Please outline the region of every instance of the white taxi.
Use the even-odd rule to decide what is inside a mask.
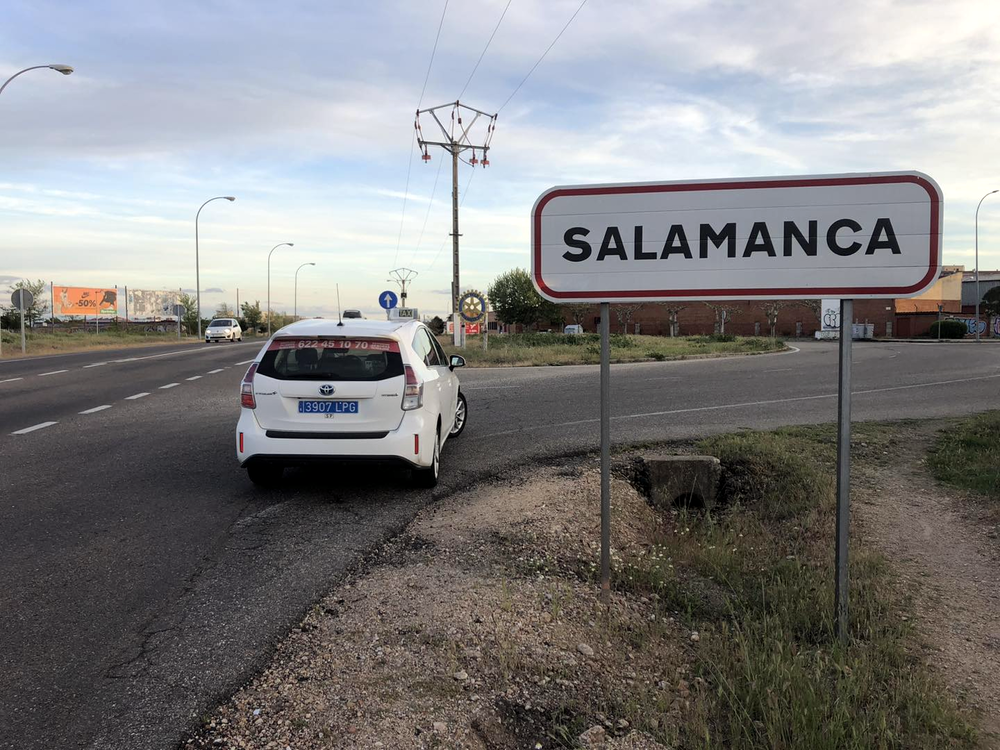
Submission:
[[[241,410],[236,433],[237,457],[253,483],[271,487],[280,481],[285,467],[315,462],[376,460],[400,462],[411,468],[414,481],[429,488],[438,482],[441,451],[448,438],[460,436],[466,424],[467,404],[454,369],[466,365],[462,356],[447,356],[428,328],[418,321],[327,320],[315,319],[296,322],[277,331],[251,364],[241,384]]]
[[[213,319],[205,329],[205,339],[206,343],[211,343],[214,341],[242,341],[242,329],[238,321],[232,318],[221,318],[219,319]]]

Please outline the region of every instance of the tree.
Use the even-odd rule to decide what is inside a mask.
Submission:
[[[435,316],[429,321],[428,326],[433,333],[438,336],[443,335],[445,328],[445,321],[439,316]]]
[[[258,332],[263,318],[263,314],[260,305],[260,301],[256,300],[252,305],[249,301],[244,302],[241,306],[245,327],[249,330],[253,330],[255,333]]]
[[[587,319],[591,316],[593,310],[593,306],[589,304],[567,304],[561,306],[567,313],[574,324],[582,326]]]
[[[705,302],[704,304],[713,310],[715,314],[715,332],[720,335],[725,335],[725,323],[729,321],[742,310],[738,306],[726,305]]]
[[[46,282],[40,279],[34,282],[21,280],[11,286],[10,292],[20,289],[30,292],[33,298],[32,304],[27,307],[25,311],[26,323],[29,327],[35,321],[43,318],[49,307]],[[5,317],[10,321],[15,321],[18,326],[20,322],[20,309],[9,305],[4,307],[7,311]],[[9,294],[3,295],[9,300]]]
[[[640,310],[643,306],[640,302],[636,304],[619,304],[611,306],[621,327],[622,334],[628,334],[628,329],[634,314]]]
[[[986,292],[982,298],[981,309],[986,316],[1000,316],[1000,286],[996,286]]]
[[[218,308],[215,314],[215,318],[231,318],[237,316],[233,309],[229,307],[228,303],[223,302]]]
[[[809,299],[807,300],[802,300],[795,303],[810,310],[819,322],[821,322],[822,312],[822,300],[818,299]]]
[[[198,321],[197,303],[195,298],[186,293],[181,293],[178,299],[178,303],[184,307],[184,313],[182,317],[182,323],[183,327],[188,334],[196,333]]]
[[[785,301],[774,300],[760,303],[758,306],[767,318],[770,329],[770,335],[773,339],[776,334],[776,326],[778,317],[782,308],[787,307],[789,303]]]
[[[529,274],[526,270],[517,268],[498,276],[488,290],[488,296],[499,320],[507,324],[520,324],[526,327],[537,323],[539,319],[552,319],[553,315],[562,317],[558,306],[546,301],[538,294],[533,285]]]
[[[660,303],[666,310],[668,314],[669,328],[669,335],[672,337],[679,336],[679,323],[678,319],[679,313],[688,306],[670,302]]]

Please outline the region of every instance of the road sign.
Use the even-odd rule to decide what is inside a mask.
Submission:
[[[468,323],[465,328],[466,334],[471,336],[474,335],[479,335],[481,332],[481,324],[477,322],[478,323]]]
[[[11,294],[12,305],[19,310],[22,309],[27,310],[33,303],[34,299],[32,294],[29,290],[23,289],[17,289]]]
[[[397,296],[393,291],[386,290],[379,295],[379,303],[382,308],[386,310],[389,310],[396,307],[398,300]]]
[[[173,307],[173,315],[176,317],[183,317],[186,311],[185,305],[179,304],[175,304]]]
[[[532,212],[532,267],[534,284],[545,298],[557,302],[630,302],[680,300],[864,298],[893,298],[919,295],[934,283],[940,270],[943,199],[934,180],[919,172],[902,172],[679,182],[555,187],[540,195]]]
[[[481,321],[486,314],[486,301],[484,296],[480,292],[473,290],[469,290],[460,298],[459,307],[460,315],[464,321],[471,323]]]
[[[558,303],[599,302],[601,338],[601,590],[606,602],[610,597],[610,304],[615,302],[838,298],[840,327],[837,455],[835,581],[835,625],[842,642],[848,639],[848,568],[852,345],[853,299],[916,296],[934,284],[940,272],[943,198],[933,179],[919,172],[901,172],[685,182],[555,187],[540,195],[532,211],[532,279],[541,296]]]

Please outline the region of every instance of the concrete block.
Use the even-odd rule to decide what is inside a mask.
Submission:
[[[666,510],[679,506],[713,508],[717,502],[721,472],[721,464],[718,458],[710,456],[674,456],[659,455],[645,457],[644,461],[648,469],[651,501],[655,507]]]

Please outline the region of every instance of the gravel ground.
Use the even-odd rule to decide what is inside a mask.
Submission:
[[[601,605],[594,577],[599,526],[599,475],[593,463],[579,462],[536,469],[527,476],[459,494],[421,512],[403,536],[386,545],[360,575],[350,578],[321,602],[281,646],[266,671],[204,721],[203,731],[185,743],[192,748],[545,748],[577,745],[636,750],[665,747],[674,735],[674,728],[702,685],[688,676],[696,642],[676,622],[658,622],[647,599],[615,595],[608,609]],[[618,560],[650,554],[652,538],[662,521],[627,481],[613,482],[614,554]],[[638,696],[663,710],[647,712]]]

